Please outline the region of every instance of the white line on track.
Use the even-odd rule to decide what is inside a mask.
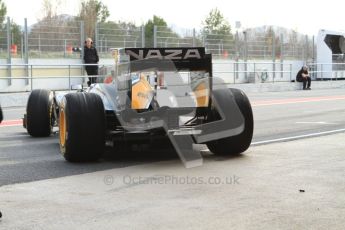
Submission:
[[[22,111],[26,109],[27,108],[24,107],[20,108],[2,108],[4,112],[5,110],[6,112],[9,111]]]
[[[24,126],[21,124],[13,124],[9,125],[0,125],[0,128],[13,127]]]
[[[11,138],[24,137],[28,137],[30,136],[26,133],[22,133],[24,134],[10,135],[3,134],[5,135],[0,135],[0,140],[3,138],[7,138],[7,139]]]
[[[336,129],[338,130],[333,130],[321,132],[314,133],[302,135],[287,137],[275,139],[267,140],[263,141],[253,142],[250,144],[253,146],[257,145],[268,144],[278,142],[288,141],[295,140],[302,138],[305,138],[318,136],[330,134],[345,132],[345,129]]]
[[[315,122],[311,121],[307,122],[309,121],[303,121],[299,122],[296,122],[296,124],[319,124],[330,125],[334,125],[338,123],[327,122],[321,121]]]

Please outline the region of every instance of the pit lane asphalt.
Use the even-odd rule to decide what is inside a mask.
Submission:
[[[28,136],[25,129],[20,126],[10,126],[8,127],[0,127],[0,186],[10,184],[26,182],[86,173],[108,169],[121,168],[133,165],[143,164],[158,161],[174,159],[178,157],[169,149],[156,151],[135,151],[119,155],[113,149],[108,148],[103,159],[95,163],[80,163],[74,164],[66,162],[62,157],[59,152],[58,136],[56,135],[46,138],[32,138]],[[255,123],[253,143],[260,143],[280,138],[284,138],[335,130],[345,129],[345,89],[333,89],[331,90],[295,91],[283,92],[252,93],[248,95],[253,106],[253,110]],[[23,107],[12,108],[4,108],[4,112],[5,120],[9,120],[20,119],[25,111]]]

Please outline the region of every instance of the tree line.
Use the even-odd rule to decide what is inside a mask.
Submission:
[[[80,3],[80,9],[76,16],[64,17],[58,14],[58,8],[61,3],[61,0],[42,0],[42,17],[36,24],[32,25],[30,33],[32,34],[39,32],[49,32],[49,30],[56,30],[56,25],[71,25],[76,22],[80,21],[84,21],[84,31],[87,36],[95,38],[95,27],[97,22],[102,24],[102,28],[104,28],[104,34],[107,28],[118,29],[117,33],[121,33],[121,30],[128,32],[139,28],[134,23],[121,21],[113,22],[108,20],[110,12],[107,6],[100,0],[85,0]],[[208,16],[202,23],[203,27],[202,33],[204,34],[215,33],[221,36],[231,35],[231,28],[228,22],[220,12],[218,9],[213,9]],[[153,15],[152,19],[150,19],[144,24],[145,28],[145,46],[153,46],[153,30],[154,26],[160,27],[165,32],[169,33],[171,37],[180,38],[179,34],[175,33],[172,29],[168,27],[167,23],[163,18],[156,15]],[[15,44],[20,44],[21,34],[22,28],[12,20],[11,22],[12,40],[11,42]],[[3,0],[0,0],[0,23],[4,29],[6,25],[7,8]],[[54,31],[60,33],[64,31]]]
[[[85,36],[90,37],[97,41],[95,31],[97,30],[102,36],[116,39],[125,38],[138,37],[138,31],[143,27],[135,25],[133,22],[123,21],[109,21],[110,12],[107,6],[100,0],[83,0],[80,4],[79,11],[75,16],[58,14],[58,8],[62,0],[42,0],[42,17],[38,22],[31,26],[29,33],[29,43],[44,46],[54,47],[54,45],[63,46],[62,42],[71,41],[80,41],[80,22],[83,21],[84,25],[83,27]],[[210,10],[209,14],[201,22],[201,29],[196,38],[195,45],[205,45],[205,42],[213,43],[215,50],[221,42],[222,48],[233,47],[236,38],[233,34],[230,24],[218,8]],[[153,31],[155,26],[159,27],[159,32],[163,36],[169,36],[170,41],[189,38],[188,36],[180,35],[168,26],[167,22],[161,16],[153,15],[152,19],[147,20],[144,24],[145,47],[152,47],[154,42]],[[268,27],[265,31],[258,31],[252,30],[255,36],[247,38],[251,46],[255,47],[255,38],[260,37],[264,37],[265,46],[272,47],[272,41],[276,42],[276,50],[280,52],[280,48],[279,44],[280,38],[280,34],[274,33],[272,27]],[[22,28],[11,20],[11,25],[12,43],[20,45],[22,33]],[[0,23],[4,29],[6,25],[6,19],[7,11],[6,6],[2,0],[0,0]],[[287,37],[291,43],[297,44],[295,33],[291,32],[292,35]],[[257,45],[262,44],[262,41],[257,41]],[[99,24],[99,28],[95,27]]]

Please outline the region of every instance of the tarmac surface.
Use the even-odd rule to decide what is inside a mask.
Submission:
[[[106,229],[283,229],[343,229],[345,221],[345,176],[344,172],[345,154],[345,89],[304,91],[253,93],[248,94],[253,107],[255,126],[252,146],[240,157],[217,157],[211,154],[207,150],[203,151],[204,164],[200,167],[186,169],[171,149],[155,151],[133,151],[119,155],[113,149],[108,149],[101,161],[94,163],[72,164],[64,161],[60,154],[57,135],[47,138],[30,138],[18,122],[26,108],[20,107],[4,108],[5,122],[0,127],[0,211],[4,214],[0,221],[0,228],[7,229],[61,229],[61,225],[66,229],[93,229],[97,228]]]
[[[170,149],[162,149],[158,151],[136,151],[119,154],[113,149],[108,149],[103,159],[96,163],[71,164],[64,160],[60,153],[57,135],[46,138],[33,138],[28,136],[19,119],[23,117],[25,107],[4,108],[5,121],[0,127],[0,185],[12,184],[73,175],[108,169],[118,168],[177,158],[176,154]],[[254,132],[253,145],[270,143],[275,140],[282,141],[304,138],[309,136],[327,134],[345,130],[345,88],[328,90],[252,93],[248,95],[253,106],[254,120]],[[201,149],[206,148],[201,145]]]
[[[256,146],[249,149],[246,154],[236,158],[216,157],[205,153],[203,166],[188,169],[184,168],[178,159],[113,169],[84,174],[0,187],[0,205],[3,216],[0,222],[1,229],[208,229],[344,229],[345,217],[345,176],[344,172],[345,158],[345,133],[337,134],[287,142]]]

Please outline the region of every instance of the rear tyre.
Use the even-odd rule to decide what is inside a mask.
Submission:
[[[105,132],[106,128],[104,107],[101,99],[98,95],[91,93],[72,93],[65,96],[60,106],[59,132],[60,148],[62,154],[66,160],[72,162],[91,161],[95,161],[103,154],[105,146]]]
[[[206,144],[210,151],[216,155],[237,155],[247,150],[249,147],[252,139],[254,126],[252,109],[249,100],[242,90],[232,88],[228,90],[230,90],[234,96],[236,102],[245,120],[245,124],[243,132],[237,135],[221,139],[208,142]],[[220,119],[219,114],[215,110],[211,112],[213,115],[211,119]],[[226,106],[225,104],[220,106]]]
[[[32,91],[29,97],[26,109],[26,127],[29,134],[34,137],[46,137],[51,135],[54,122],[53,109],[53,94],[50,90],[38,89]]]

